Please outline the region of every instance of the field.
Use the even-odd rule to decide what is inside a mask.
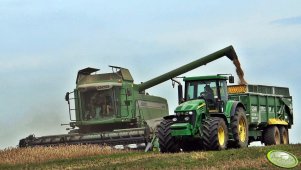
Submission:
[[[280,169],[270,164],[266,157],[267,152],[274,149],[289,151],[294,154],[301,162],[301,144],[296,144],[294,145],[284,145],[265,147],[253,147],[242,149],[233,149],[222,151],[206,151],[185,153],[169,154],[161,154],[157,152],[151,152],[145,153],[142,151],[116,150],[109,147],[101,147],[93,145],[75,146],[46,147],[24,148],[11,148],[0,150],[0,169]],[[294,169],[301,169],[301,165],[300,165]]]

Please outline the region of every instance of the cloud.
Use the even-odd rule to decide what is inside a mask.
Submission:
[[[285,25],[300,25],[301,23],[301,16],[295,16],[297,17],[284,18],[278,19],[271,22],[272,24]]]

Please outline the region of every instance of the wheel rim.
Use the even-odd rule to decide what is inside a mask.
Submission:
[[[283,133],[282,137],[283,135],[283,144],[288,144],[288,135],[286,130],[284,130]]]
[[[279,131],[276,131],[275,134],[275,139],[276,145],[279,145],[280,143],[280,136]]]
[[[224,127],[219,127],[218,132],[218,139],[220,146],[224,145],[225,141],[225,132],[223,128]]]
[[[241,142],[245,142],[246,140],[246,123],[244,119],[240,119],[239,121],[239,125],[238,126],[239,131],[238,134],[239,132],[239,137]]]

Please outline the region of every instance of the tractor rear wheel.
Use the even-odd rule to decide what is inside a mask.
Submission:
[[[217,117],[210,117],[204,121],[203,130],[203,144],[205,149],[208,150],[222,150],[226,149],[228,140],[228,129],[224,120],[224,119]]]
[[[268,127],[264,130],[264,133],[263,138],[265,145],[279,145],[281,142],[280,134],[279,130],[277,126],[270,126]]]
[[[175,137],[171,136],[171,130],[170,126],[174,123],[173,122],[172,120],[163,120],[158,127],[158,134],[159,142],[160,152],[165,153],[170,153],[179,152],[180,150],[179,142],[177,141]]]
[[[284,145],[289,144],[289,136],[287,128],[284,126],[280,126],[279,128],[280,134],[280,138],[281,144],[286,144]]]
[[[249,139],[248,132],[248,124],[245,111],[242,107],[237,107],[236,110],[235,114],[231,117],[231,127],[234,140],[234,141],[231,142],[233,147],[238,148],[243,148],[248,146],[248,137]]]

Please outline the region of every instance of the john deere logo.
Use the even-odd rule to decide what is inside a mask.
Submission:
[[[279,167],[284,168],[293,168],[297,166],[298,164],[298,160],[293,154],[283,151],[275,150],[271,150],[267,155],[268,160],[273,164]]]

